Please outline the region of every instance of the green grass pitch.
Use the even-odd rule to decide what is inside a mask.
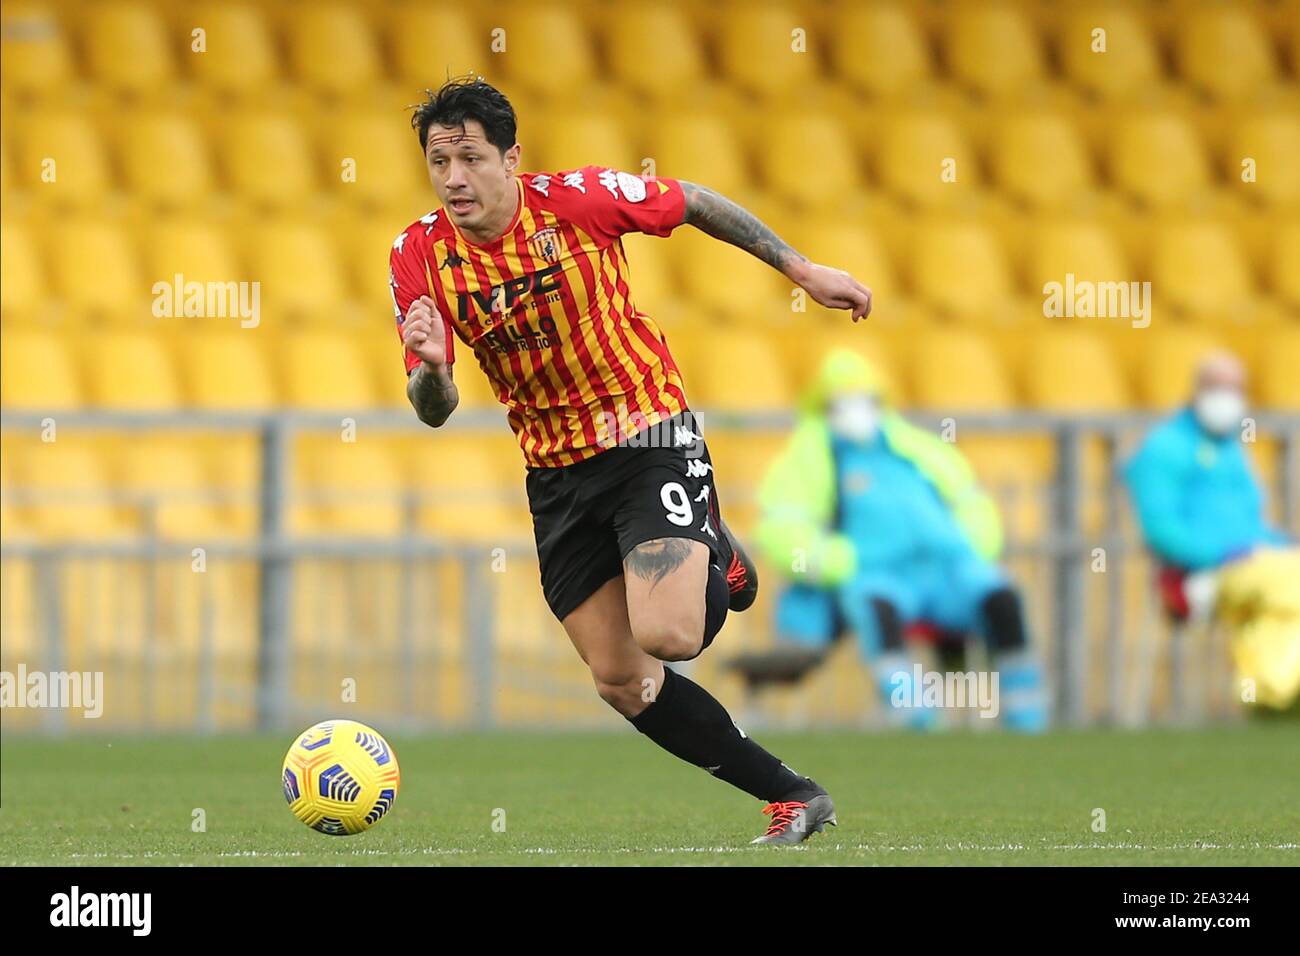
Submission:
[[[294,820],[283,801],[278,771],[290,737],[80,738],[63,740],[9,736],[0,747],[0,864],[95,865],[576,865],[1216,864],[1300,865],[1300,731],[1277,724],[1196,731],[1060,732],[1036,739],[990,734],[917,737],[840,732],[754,735],[796,769],[820,779],[835,795],[841,825],[794,850],[746,845],[765,825],[760,803],[673,759],[630,731],[580,734],[498,733],[392,738],[404,780],[393,812],[370,832],[344,839],[315,833]],[[1106,811],[1106,832],[1093,832],[1094,807]],[[206,813],[206,832],[192,832],[194,809]],[[492,828],[504,810],[504,833]]]

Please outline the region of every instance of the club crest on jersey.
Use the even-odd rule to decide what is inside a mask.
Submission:
[[[538,231],[527,240],[534,255],[549,263],[555,263],[559,257],[559,245],[557,229],[550,227]]]

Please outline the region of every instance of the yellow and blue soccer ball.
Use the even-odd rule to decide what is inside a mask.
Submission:
[[[391,810],[399,788],[400,776],[396,754],[380,734],[368,726],[351,720],[336,719],[321,722],[308,729],[296,739],[285,757],[282,773],[283,791],[290,809],[299,820],[316,830],[331,835],[349,835],[359,833],[373,826]]]

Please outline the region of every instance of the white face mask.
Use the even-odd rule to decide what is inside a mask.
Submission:
[[[1195,416],[1203,428],[1215,435],[1226,435],[1240,426],[1245,413],[1245,403],[1242,394],[1234,388],[1211,388],[1200,392],[1196,395],[1193,406]]]
[[[837,397],[830,404],[828,410],[828,423],[832,433],[843,440],[861,443],[870,442],[876,436],[879,426],[879,409],[876,400],[865,395]]]

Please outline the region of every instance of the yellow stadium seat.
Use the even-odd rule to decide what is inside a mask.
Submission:
[[[111,331],[97,336],[86,345],[85,360],[91,395],[96,404],[110,408],[141,410],[169,410],[181,405],[181,395],[172,359],[159,336],[143,332]]]
[[[4,333],[0,356],[0,402],[6,409],[43,412],[82,407],[85,403],[80,376],[75,358],[66,342],[49,333],[32,330],[11,330]]]
[[[110,89],[135,94],[146,94],[165,89],[174,77],[173,45],[169,41],[164,23],[155,7],[145,3],[111,1],[87,6],[81,28],[91,73]]]
[[[1294,310],[1300,310],[1300,223],[1293,222],[1279,226],[1272,247],[1270,266],[1272,290],[1279,299]]]
[[[912,286],[918,297],[938,309],[952,313],[971,314],[988,310],[1010,295],[1012,287],[1009,271],[1001,248],[993,234],[985,227],[975,222],[952,220],[936,222],[919,230],[911,256]]]
[[[788,410],[795,400],[780,354],[766,338],[745,330],[726,331],[718,330],[703,335],[694,347],[688,349],[689,357],[684,364],[680,355],[678,361],[684,372],[688,395],[695,411],[734,412],[769,410]]]
[[[110,189],[109,163],[97,131],[87,117],[79,113],[38,111],[26,115],[19,122],[18,165],[24,172],[33,197],[52,204],[86,207],[101,203]]]
[[[1297,372],[1300,367],[1300,329],[1294,328],[1280,329],[1271,337],[1262,359],[1260,379],[1257,388],[1260,404],[1268,408],[1295,412],[1300,411],[1300,376]]]
[[[1054,469],[1054,458],[1050,442],[1044,439],[1010,437],[964,430],[958,418],[956,432],[956,447],[971,464],[981,484],[994,498],[1002,518],[1005,536],[1008,542],[1040,542],[1049,529],[1049,491]]]
[[[1226,175],[1242,195],[1265,205],[1295,207],[1300,201],[1300,123],[1295,115],[1278,112],[1248,117],[1236,126],[1226,156]],[[1245,170],[1242,165],[1245,160],[1253,160],[1252,181],[1243,180]]]
[[[262,303],[293,317],[311,321],[325,321],[337,313],[338,305],[346,299],[347,288],[344,271],[329,233],[313,220],[273,220],[258,224],[249,240],[248,258],[251,264],[250,278],[261,282]]]
[[[30,96],[44,96],[63,89],[72,77],[70,49],[55,11],[46,4],[28,3],[6,4],[0,14],[0,73],[5,89]]]
[[[628,281],[634,304],[642,311],[655,317],[657,304],[671,300],[675,292],[675,284],[670,263],[668,244],[659,237],[630,234],[621,239],[628,265]]]
[[[1083,220],[1058,220],[1046,222],[1033,231],[1025,266],[1026,287],[1032,293],[1041,293],[1044,285],[1049,282],[1066,283],[1068,275],[1091,282],[1127,282],[1133,279],[1121,247],[1109,230],[1099,223]]]
[[[1092,166],[1085,144],[1071,122],[1062,115],[1021,114],[1012,116],[1002,123],[993,141],[992,166],[997,183],[1005,193],[1032,206],[1058,208],[1077,201],[1093,184]]]
[[[264,410],[276,407],[278,394],[263,343],[265,333],[257,329],[239,330],[207,330],[187,335],[179,352],[186,399],[194,408],[216,410]]]
[[[288,30],[290,60],[295,75],[306,87],[329,95],[342,96],[366,89],[375,81],[379,73],[378,55],[370,25],[363,13],[364,7],[345,3],[326,3],[303,7],[295,10],[292,29]]]
[[[503,537],[530,535],[531,527],[523,485],[512,473],[502,473],[483,438],[448,434],[419,438],[408,443],[411,467],[406,470],[413,480],[409,487],[418,502],[417,526],[420,531],[435,537],[484,543],[504,543]]]
[[[1188,311],[1221,311],[1240,305],[1252,295],[1253,285],[1250,269],[1233,234],[1224,226],[1211,222],[1173,223],[1161,227],[1156,234],[1151,265],[1152,286],[1160,291],[1160,304]]]
[[[984,337],[970,330],[953,328],[937,329],[922,334],[912,354],[908,369],[908,386],[916,407],[935,412],[960,411],[998,411],[1010,409],[1015,405],[1012,384],[994,350]]]
[[[1121,373],[1102,339],[1085,330],[1076,328],[1041,329],[1034,337],[1026,356],[1023,379],[1025,395],[1032,408],[1064,412],[1085,411],[1121,411],[1131,404]]]
[[[267,112],[249,112],[237,116],[222,133],[225,171],[235,192],[245,200],[277,207],[297,207],[309,202],[317,194],[318,180],[309,145],[298,122],[293,116]]]
[[[363,346],[355,335],[316,328],[303,337],[311,342],[309,346],[282,348],[275,351],[282,369],[286,400],[290,405],[301,408],[346,412],[367,410],[377,406],[378,398]]]
[[[659,99],[690,99],[689,92],[700,83],[704,76],[703,54],[696,35],[679,6],[669,3],[655,2],[606,8],[609,22],[606,26],[609,62],[615,80],[641,95]]]
[[[887,97],[915,87],[930,77],[932,66],[928,45],[920,29],[902,4],[847,4],[839,6],[834,13],[829,41],[833,66],[838,75],[868,95]]]
[[[524,143],[524,148],[534,155],[524,163],[528,169],[550,171],[572,170],[584,165],[595,164],[640,173],[640,158],[626,135],[618,117],[606,113],[578,112],[557,112],[547,116],[539,128],[546,130],[546,137],[532,146]]]
[[[1190,326],[1208,333],[1219,341],[1227,343],[1251,371],[1251,385],[1258,384],[1266,356],[1270,354],[1274,343],[1280,335],[1285,335],[1291,325],[1284,310],[1266,300],[1239,304],[1235,303],[1224,311],[1192,313],[1188,317]]]
[[[1109,159],[1111,177],[1119,188],[1137,201],[1156,207],[1168,207],[1184,202],[1197,191],[1205,187],[1208,177],[1207,165],[1201,143],[1191,125],[1177,113],[1129,113],[1120,119],[1112,137]]]
[[[204,472],[201,453],[192,439],[146,436],[113,445],[112,457],[116,459],[117,485],[131,497],[138,524],[146,534],[170,540],[181,540],[199,543],[204,539],[225,536],[233,531],[212,495],[212,486]]]
[[[7,137],[0,135],[0,195],[7,201],[12,191],[17,188],[12,169],[9,148],[6,144]]]
[[[353,442],[342,441],[338,435],[325,436],[307,435],[296,442],[293,453],[294,504],[290,521],[294,531],[310,533],[329,532],[350,534],[394,536],[404,527],[401,474],[387,445],[364,436]]]
[[[747,539],[759,516],[757,492],[760,483],[773,462],[782,451],[789,436],[787,431],[743,431],[719,427],[710,428],[707,418],[704,422],[704,436],[714,470],[719,507],[723,519],[731,529]]]
[[[96,452],[93,442],[66,433],[59,435],[55,441],[24,443],[14,462],[17,482],[29,502],[23,510],[40,537],[60,539],[77,538],[95,539],[122,535],[136,527],[117,499],[102,459]]]
[[[1166,325],[1156,330],[1143,345],[1141,352],[1141,365],[1138,371],[1138,398],[1148,407],[1160,409],[1171,408],[1186,402],[1191,395],[1195,370],[1200,362],[1211,352],[1222,347],[1221,343],[1208,333],[1198,329]]]
[[[488,60],[492,38],[489,29],[475,23],[468,9],[461,5],[442,3],[407,2],[396,6],[391,15],[385,18],[388,37],[394,60],[393,66],[400,80],[413,89],[435,88],[449,76],[459,76],[474,68],[481,69]]]
[[[5,637],[0,652],[3,656],[3,669],[12,673],[16,668],[15,661],[32,662],[37,661],[41,641],[38,631],[38,603],[34,562],[28,559],[6,557],[0,563],[0,627]],[[4,516],[0,535],[5,541],[28,540],[33,531],[18,515],[17,509],[10,507],[7,502],[0,504],[0,516]],[[6,719],[13,722],[16,711],[11,710]],[[16,721],[6,728],[10,731],[16,729]]]
[[[492,29],[505,31],[499,35],[492,35],[492,42],[504,41],[504,48],[488,57],[486,51],[477,58],[477,62],[502,63],[511,80],[538,96],[561,96],[590,85],[595,75],[595,64],[591,44],[582,20],[574,10],[563,6],[521,3],[506,8],[499,17],[493,17]]]
[[[335,231],[341,242],[341,251],[356,297],[367,309],[367,319],[371,322],[381,316],[394,317],[394,303],[389,281],[389,257],[394,240],[415,218],[394,212],[379,214],[363,213],[345,227]]]
[[[945,42],[948,66],[956,79],[981,94],[998,95],[1013,93],[1039,79],[1043,73],[1042,54],[1036,33],[1013,5],[1002,3],[966,3],[957,6],[947,23]]]
[[[46,260],[52,265],[55,288],[68,306],[81,313],[114,318],[128,316],[149,317],[149,285],[142,281],[138,258],[133,244],[119,226],[113,222],[79,219],[60,222],[53,231],[53,240],[48,247],[52,255]]]
[[[134,198],[169,206],[192,207],[209,199],[215,183],[206,143],[198,124],[182,113],[145,113],[122,119],[119,134],[119,155],[126,185]]]
[[[251,535],[258,529],[261,517],[260,506],[262,460],[260,435],[253,433],[224,432],[205,435],[199,443],[203,458],[204,472],[221,498],[222,509],[227,525],[235,534]]]
[[[652,155],[656,163],[655,174],[703,184],[729,197],[739,196],[750,188],[751,177],[747,167],[744,151],[723,117],[715,113],[700,111],[686,111],[673,114],[671,121],[664,124],[653,145]]]
[[[378,382],[378,400],[381,405],[406,411],[411,407],[406,392],[408,377],[404,370],[401,346],[395,335],[390,339],[383,335],[371,334],[364,343],[373,379]],[[465,398],[460,379],[452,373],[462,397],[458,408],[465,406]],[[468,364],[462,367],[468,377],[471,372],[477,374],[471,358]]]
[[[148,227],[144,248],[144,259],[150,276],[174,286],[176,274],[182,275],[182,283],[232,282],[250,279],[239,267],[237,257],[225,231],[207,221],[197,218],[157,219]]]
[[[782,336],[773,343],[784,360],[788,377],[793,386],[796,396],[800,396],[815,378],[827,353],[834,348],[846,348],[857,352],[867,359],[880,376],[886,401],[899,408],[908,405],[907,397],[903,390],[903,381],[896,358],[886,339],[872,327],[863,330],[853,327],[842,329],[815,325],[799,329],[798,334]]]
[[[1091,93],[1106,97],[1121,97],[1147,87],[1157,79],[1159,62],[1156,50],[1140,12],[1122,3],[1108,2],[1072,5],[1061,11],[1062,21],[1056,40],[1064,73],[1071,81]],[[1104,31],[1104,35],[1095,34],[1098,29]]]
[[[748,315],[774,309],[789,309],[793,286],[771,267],[740,250],[692,230],[681,230],[672,236],[668,249],[676,264],[676,272],[684,295],[697,307],[718,312],[741,321]]]
[[[343,198],[381,205],[390,204],[429,187],[415,134],[390,113],[373,111],[348,111],[336,116],[322,131],[325,138],[323,154],[327,175]]]
[[[802,210],[842,208],[863,190],[855,151],[843,127],[832,116],[805,112],[774,115],[773,122],[782,132],[770,140],[758,152],[758,163],[768,189],[775,195],[786,199]],[[806,175],[801,172],[808,167],[810,156],[815,156],[816,175]]]
[[[723,9],[723,26],[716,34],[724,76],[739,86],[765,97],[784,98],[806,87],[816,74],[816,58],[819,54],[819,38],[808,34],[808,19],[795,8],[779,3],[748,4],[734,0]]]
[[[261,11],[253,4],[218,2],[213,1],[198,4],[189,16],[195,27],[204,29],[204,53],[185,58],[193,77],[205,88],[222,95],[255,95],[278,78],[277,52]]]
[[[1180,18],[1176,46],[1177,61],[1181,75],[1198,89],[1214,97],[1233,99],[1245,97],[1275,76],[1276,66],[1271,46],[1253,11],[1232,4],[1212,3],[1187,9]]]
[[[869,228],[856,223],[837,219],[807,221],[791,232],[791,242],[799,252],[814,262],[848,272],[871,289],[874,296],[882,298],[893,297],[898,291],[899,285],[892,263],[879,236]]]
[[[0,261],[0,311],[3,315],[28,317],[43,309],[48,304],[43,270],[38,252],[27,231],[22,225],[5,221],[0,223],[0,248],[4,249]]]
[[[883,186],[904,200],[923,206],[948,205],[965,196],[980,182],[979,168],[973,148],[957,123],[940,112],[899,111],[883,121],[876,162],[878,176]]]

